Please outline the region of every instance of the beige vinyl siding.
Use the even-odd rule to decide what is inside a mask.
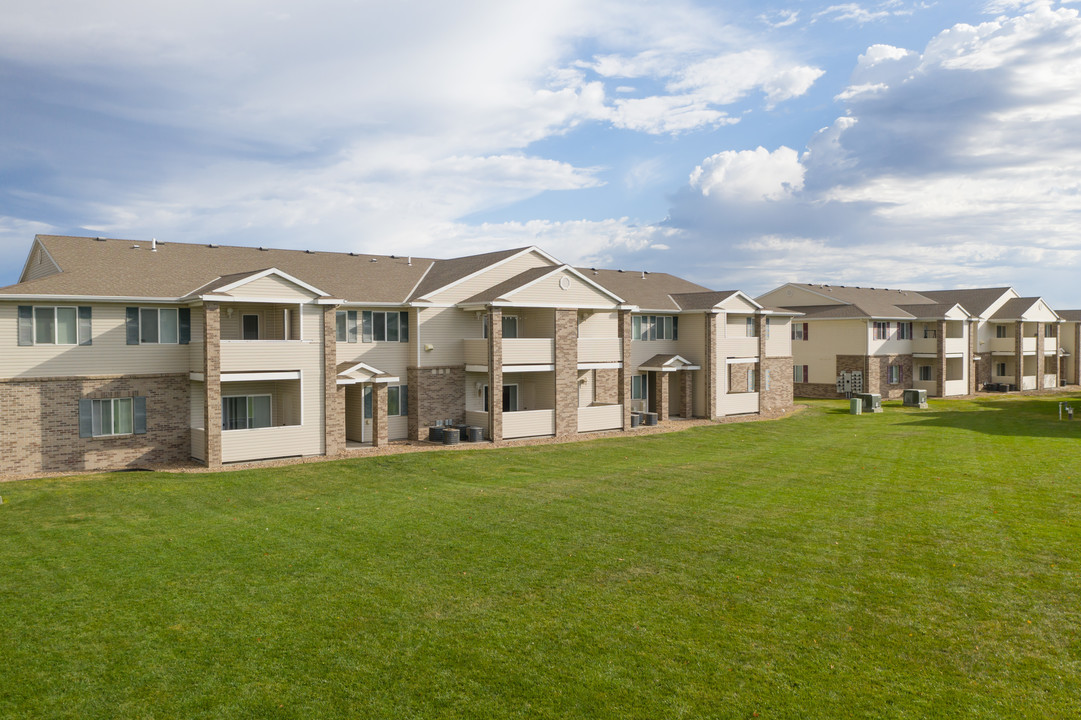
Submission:
[[[432,300],[437,303],[451,304],[460,302],[515,276],[529,269],[537,267],[554,267],[553,263],[533,252],[528,252],[498,266],[482,272],[447,290],[432,296]]]
[[[388,439],[395,440],[406,439],[408,436],[408,416],[392,416],[388,418]]]
[[[808,321],[810,340],[792,342],[793,364],[798,365],[807,365],[809,369],[809,383],[835,384],[837,374],[836,363],[836,355],[865,355],[867,351],[867,339],[868,335],[867,322],[862,320]],[[798,384],[795,389],[798,395]]]
[[[393,342],[376,342],[364,343],[359,341],[356,343],[338,342],[336,354],[338,363],[358,363],[362,362],[383,372],[399,377],[402,383],[406,382],[406,370],[409,364],[409,343]]]
[[[679,354],[680,340],[656,340],[652,341],[640,340],[631,340],[631,356],[632,370],[636,371],[642,363],[658,354]],[[681,326],[679,335],[683,337],[683,330]]]
[[[520,437],[528,437],[553,435],[555,431],[554,410],[535,410],[504,413],[503,418],[503,436],[508,439]]]
[[[586,432],[613,429],[621,429],[623,420],[621,404],[589,407],[580,407],[578,411],[578,432]]]
[[[189,367],[189,371],[200,373],[204,372],[204,320],[202,307],[192,307],[190,312],[191,318],[191,340],[187,348]]]
[[[60,270],[45,251],[39,243],[35,242],[35,246],[32,252],[26,267],[24,275],[20,282],[35,280],[60,272]]]
[[[288,299],[296,298],[300,302],[305,302],[317,297],[314,293],[276,275],[269,275],[231,289],[227,294],[237,297],[254,298]]]
[[[518,308],[509,307],[501,309],[503,316],[516,316],[518,320],[518,338],[554,338],[555,322],[555,311],[551,309],[525,308]]]
[[[204,411],[205,395],[205,386],[203,382],[192,381],[190,384],[190,427],[202,429],[205,423]]]
[[[679,326],[679,339],[676,345],[678,354],[702,369],[692,372],[693,391],[692,396],[692,415],[706,416],[705,374],[708,370],[707,364],[708,360],[706,349],[705,326],[706,315],[699,313],[680,315]],[[673,396],[678,398],[679,388],[677,379],[672,388]]]
[[[467,412],[483,412],[483,386],[488,384],[488,378],[486,373],[465,373],[465,408]],[[479,390],[477,386],[478,382],[481,386]]]
[[[584,311],[580,315],[580,319],[578,327],[578,334],[580,338],[616,338],[618,334],[618,311],[598,311],[592,312]]]
[[[220,314],[220,337],[224,340],[236,340],[242,338],[242,316],[247,315],[257,315],[259,319],[260,340],[282,340],[285,336],[284,328],[285,311],[288,311],[290,328],[289,337],[294,340],[300,337],[300,305],[282,304],[252,304],[238,303],[221,306]]]
[[[92,346],[66,345],[47,345],[17,346],[17,308],[19,304],[39,306],[60,305],[78,305],[78,302],[34,303],[0,302],[0,342],[4,348],[0,355],[0,377],[55,377],[101,375],[128,375],[189,372],[189,346],[176,344],[126,345],[125,304],[92,304]],[[140,307],[172,307],[176,306],[144,305]]]
[[[271,395],[271,421],[273,426],[292,425],[301,425],[301,393],[299,380],[286,381],[254,382],[229,382],[221,384],[221,396]]]
[[[481,320],[476,317],[474,312],[465,312],[457,308],[421,308],[418,313],[419,326],[416,330],[420,347],[418,366],[425,367],[455,365],[464,365],[463,338],[480,338],[482,334]],[[423,348],[430,344],[434,348],[428,352]]]
[[[191,429],[191,456],[195,459],[201,462],[205,462],[205,429]]]
[[[562,307],[582,305],[599,305],[613,307],[617,304],[612,298],[586,283],[572,273],[562,272],[543,279],[527,288],[511,295],[508,299],[515,303],[544,305]],[[560,282],[565,276],[570,282],[570,286],[565,290],[560,287]]]
[[[791,317],[769,317],[770,332],[765,344],[766,357],[786,357],[791,355],[792,342],[791,337]]]

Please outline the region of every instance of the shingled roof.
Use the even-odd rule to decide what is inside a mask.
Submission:
[[[922,291],[921,294],[939,303],[959,304],[975,315],[982,317],[991,305],[1005,294],[1011,291],[1011,287],[1000,287],[998,288],[982,288],[951,290]]]
[[[712,290],[675,276],[664,273],[588,268],[576,268],[580,273],[603,287],[629,304],[637,306],[644,310],[656,310],[677,312],[683,309],[677,301],[673,299],[673,295],[707,293],[715,293]]]
[[[254,248],[250,247],[158,242],[153,252],[150,243],[139,241],[39,235],[37,239],[61,269],[60,273],[0,289],[0,295],[36,294],[47,295],[180,299],[198,289],[221,284],[220,278],[235,275],[239,278],[270,268],[276,268],[305,282],[315,285],[333,297],[351,301],[403,303],[436,261],[429,259],[397,257],[360,254]]]
[[[840,305],[823,304],[812,306],[786,306],[790,309],[804,313],[808,318],[865,318],[912,319],[916,317],[930,317],[930,315],[914,314],[914,306],[923,305],[939,305],[938,301],[930,299],[915,291],[896,289],[868,288],[848,286],[791,283],[792,286],[807,290],[823,297],[836,300]]]

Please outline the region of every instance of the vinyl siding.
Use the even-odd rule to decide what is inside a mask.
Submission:
[[[318,296],[312,292],[276,275],[269,275],[239,286],[231,290],[227,294],[238,297],[251,298],[295,299],[299,301],[308,301]]]
[[[698,416],[706,416],[705,373],[708,372],[705,331],[706,315],[699,313],[680,316],[679,339],[677,343],[678,354],[702,369],[692,372],[693,393],[692,398],[692,414]],[[671,388],[674,399],[679,397],[679,387],[677,379]]]
[[[40,245],[36,243],[25,269],[25,274],[21,281],[29,281],[38,279],[61,272],[60,270]]]
[[[406,370],[409,364],[410,350],[410,343],[394,342],[346,343],[338,342],[336,353],[338,363],[357,363],[362,362],[383,372],[398,376],[403,384],[406,380]]]
[[[770,333],[765,344],[766,357],[786,357],[791,355],[792,340],[791,335],[791,318],[770,317]]]
[[[17,346],[17,308],[19,304],[50,306],[44,302],[32,303],[0,302],[0,341],[5,349],[0,354],[0,377],[57,377],[103,375],[128,375],[188,372],[190,346],[173,344],[126,345],[125,305],[120,304],[104,304],[92,305],[92,346],[66,345],[45,345]],[[78,305],[78,302],[61,302],[60,305]],[[147,305],[143,307],[177,307]]]
[[[836,364],[836,355],[866,355],[868,331],[866,320],[834,320],[830,321],[808,322],[810,340],[792,342],[793,364],[809,366],[809,383],[831,384],[835,382],[837,377]]]
[[[594,397],[594,371],[590,370],[587,370],[578,372],[578,407],[587,407],[592,404]]]
[[[583,315],[578,327],[578,334],[580,338],[616,338],[618,334],[618,311],[597,311]]]
[[[483,335],[481,321],[477,319],[474,312],[465,312],[456,308],[423,308],[418,311],[419,327],[417,331],[418,341],[420,346],[418,367],[427,367],[465,364],[462,338],[479,338]],[[423,347],[428,344],[433,345],[433,351],[425,351]]]
[[[508,439],[520,437],[528,437],[553,435],[555,431],[554,410],[538,410],[503,413],[503,436]]]
[[[515,293],[508,298],[513,302],[527,304],[539,304],[562,307],[584,305],[599,305],[609,307],[615,306],[615,300],[568,272],[563,272],[544,279],[523,290]],[[570,286],[564,291],[559,284],[564,276],[570,280]]]
[[[537,267],[555,267],[551,262],[533,252],[528,252],[523,255],[508,261],[498,266],[487,270],[447,290],[432,296],[434,302],[442,304],[451,304],[460,302],[515,276],[529,269]]]

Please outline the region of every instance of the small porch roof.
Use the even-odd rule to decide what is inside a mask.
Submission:
[[[674,372],[680,370],[697,370],[701,367],[693,364],[682,356],[669,354],[659,354],[654,356],[639,366],[639,370],[663,372]]]
[[[398,382],[400,378],[384,372],[363,362],[344,362],[338,364],[336,369],[338,385],[348,385],[362,383],[387,383]]]

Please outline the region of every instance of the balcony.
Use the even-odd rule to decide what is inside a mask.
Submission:
[[[913,340],[913,352],[919,354],[937,354],[938,350],[938,338],[928,338],[918,337]],[[944,339],[944,350],[947,355],[965,354],[967,351],[967,340],[962,337],[948,337]],[[1012,343],[1012,339],[1009,339],[1011,351],[1013,348]],[[993,350],[998,349],[993,346]]]
[[[503,340],[502,350],[503,354],[502,362],[505,367],[509,365],[550,365],[554,363],[554,340],[550,338],[519,338]],[[463,341],[465,360],[466,365],[488,366],[488,339],[467,339]]]
[[[622,429],[623,423],[623,406],[619,403],[609,405],[596,405],[578,408],[578,432],[586,432],[613,429]]]
[[[295,369],[321,359],[322,345],[304,341],[222,340],[220,344],[220,368],[222,373],[231,372],[274,371],[289,369]]]
[[[720,357],[754,357],[758,355],[758,337],[735,337],[733,338],[723,338],[718,341],[718,353]]]
[[[622,362],[622,339],[618,338],[578,338],[578,363],[615,362]]]
[[[996,338],[990,339],[990,348],[992,352],[997,352],[1016,353],[1015,337],[1003,338]],[[1022,351],[1026,354],[1030,354],[1036,351],[1036,337],[1022,337]]]
[[[967,382],[964,380],[946,380],[944,384],[944,396],[958,396],[967,394]]]
[[[532,410],[526,411],[507,412],[503,413],[503,435],[504,439],[551,435],[555,435],[555,410]]]
[[[938,339],[934,337],[929,338],[919,337],[912,340],[912,352],[920,354],[937,354],[938,350]]]

